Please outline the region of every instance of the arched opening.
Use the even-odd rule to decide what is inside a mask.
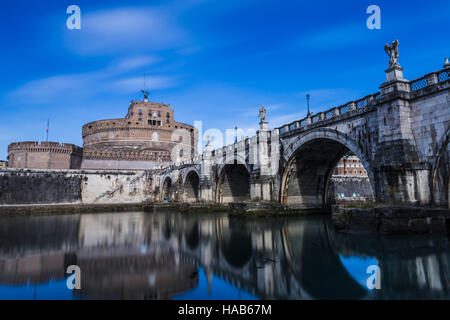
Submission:
[[[241,268],[249,262],[253,254],[253,250],[252,239],[249,230],[244,226],[238,222],[228,221],[228,223],[219,223],[217,234],[220,248],[224,258],[230,266],[237,268]]]
[[[184,227],[184,235],[186,243],[189,249],[194,250],[197,248],[200,242],[200,232],[199,225],[198,221],[190,221],[189,223],[188,221]]]
[[[237,202],[246,201],[250,199],[250,177],[249,173],[247,169],[244,165],[240,164],[226,164],[220,173],[217,185],[216,200],[218,203],[222,203]]]
[[[168,177],[166,177],[163,183],[162,192],[162,199],[163,201],[167,201],[171,200],[171,198],[172,180]]]
[[[285,204],[299,204],[305,207],[317,208],[321,208],[329,204],[328,193],[331,177],[338,163],[343,156],[354,150],[350,150],[349,147],[334,139],[322,138],[307,140],[297,148],[290,158],[288,162],[282,178],[281,197],[281,202]],[[368,180],[370,184],[371,175],[366,166],[363,166],[368,174]]]
[[[374,201],[374,195],[368,174],[368,173],[361,161],[352,151],[348,151],[338,162],[332,174],[329,184],[327,194],[327,203],[355,202],[356,201],[361,202]]]
[[[439,152],[435,165],[433,172],[433,194],[434,204],[441,207],[445,207],[450,208],[450,160],[450,146],[449,142],[450,138],[450,134],[448,134]]]
[[[198,202],[200,199],[199,195],[200,183],[200,178],[196,171],[190,171],[187,175],[185,181],[183,189],[184,193],[183,192],[184,200],[184,201],[189,202]]]

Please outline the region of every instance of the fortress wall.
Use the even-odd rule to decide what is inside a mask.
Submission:
[[[147,196],[150,182],[150,174],[145,171],[97,170],[44,170],[22,169],[0,169],[0,205],[31,204],[63,204],[126,203],[142,202]]]

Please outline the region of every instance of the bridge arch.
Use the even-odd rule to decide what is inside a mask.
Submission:
[[[374,185],[374,174],[370,159],[367,158],[364,153],[355,141],[347,135],[337,130],[329,128],[318,128],[301,135],[288,145],[282,156],[285,164],[281,179],[280,198],[281,203],[288,204],[301,204],[307,207],[322,207],[326,205],[328,189],[329,183],[334,169],[339,161],[348,151],[352,151],[360,160],[367,172],[371,184],[372,190],[375,190]]]
[[[450,129],[449,129],[438,144],[436,160],[435,160],[432,171],[432,191],[433,203],[438,206],[450,207],[450,142]]]
[[[250,199],[250,169],[243,159],[238,158],[232,163],[224,163],[219,166],[218,176],[216,186],[216,203],[222,203],[246,201]]]
[[[183,200],[187,202],[198,202],[200,199],[200,175],[197,169],[195,168],[190,168],[185,174],[183,180]]]
[[[253,254],[253,245],[250,233],[245,227],[230,220],[226,220],[216,219],[216,234],[221,254],[230,267],[241,269],[250,262]]]
[[[173,181],[171,177],[170,176],[166,176],[162,178],[161,195],[161,200],[171,200],[172,194],[173,185]]]

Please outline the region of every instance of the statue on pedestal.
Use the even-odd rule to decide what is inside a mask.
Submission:
[[[261,119],[261,123],[265,122],[266,113],[266,109],[264,105],[259,109],[259,116]]]
[[[147,90],[141,90],[142,94],[143,92],[144,97],[144,101],[148,101],[149,93]]]
[[[397,61],[399,57],[399,52],[398,48],[399,42],[400,41],[396,40],[391,43],[391,47],[387,44],[385,44],[385,48],[384,46],[385,51],[388,55],[390,59],[389,62],[389,68],[400,67],[399,63]]]

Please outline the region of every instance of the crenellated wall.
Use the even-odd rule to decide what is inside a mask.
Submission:
[[[47,169],[80,169],[83,155],[83,149],[75,145],[65,143],[61,144],[57,142],[45,142],[26,141],[11,143],[8,147],[9,168],[16,168]]]

